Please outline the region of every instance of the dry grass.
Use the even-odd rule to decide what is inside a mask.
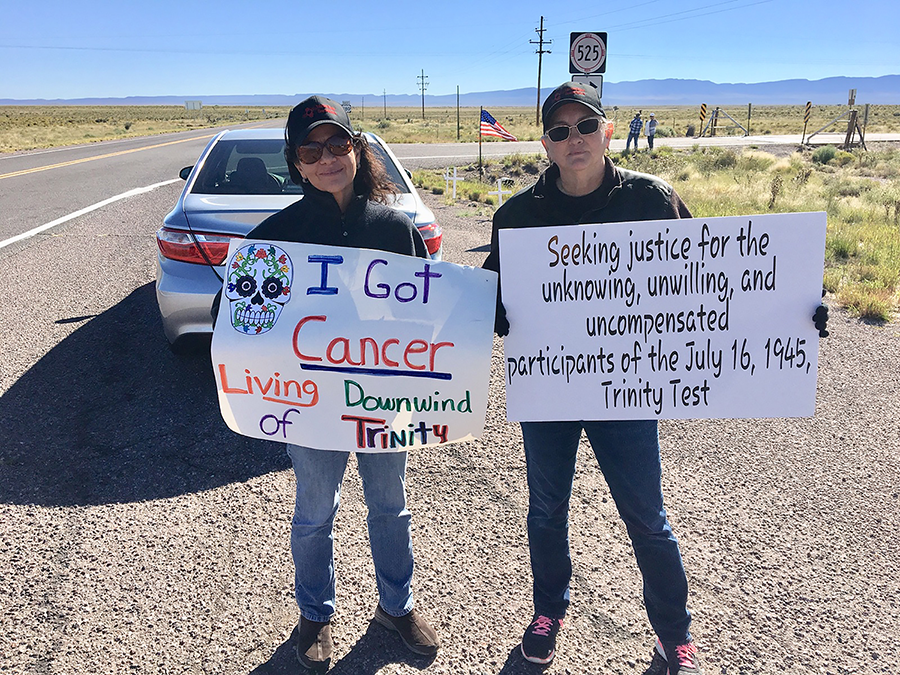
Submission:
[[[275,127],[282,125],[288,108],[230,107],[209,106],[199,111],[189,111],[177,106],[0,106],[0,153],[154,134],[269,119]],[[351,114],[354,124],[362,130],[375,132],[390,143],[445,142],[474,142],[478,140],[479,108],[425,108],[425,119],[420,108],[356,108]],[[750,129],[753,134],[802,133],[804,105],[753,107]],[[699,106],[642,107],[644,115],[654,112],[660,123],[657,133],[661,136],[694,136],[700,132]],[[541,134],[534,107],[491,107],[490,112],[509,131],[521,140],[537,140]],[[900,132],[900,106],[870,106],[867,132]],[[845,106],[813,106],[808,127],[808,134],[831,121],[845,110]],[[615,139],[627,136],[627,125],[639,107],[610,107],[606,112],[616,125]],[[747,106],[725,110],[747,127]],[[718,130],[718,134],[744,134],[740,128]],[[839,123],[831,130],[841,130]],[[484,142],[500,142],[498,138]],[[694,134],[687,133],[693,125]]]
[[[200,111],[190,111],[178,106],[0,106],[0,152],[6,152],[72,145],[104,140],[144,136],[258,120],[272,119],[274,125],[282,124],[281,120],[287,113],[287,109],[240,108],[230,107],[207,107]]]

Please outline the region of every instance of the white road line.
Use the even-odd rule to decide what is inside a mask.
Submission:
[[[180,177],[144,187],[136,188],[104,200],[57,219],[11,238],[4,241],[0,242],[0,249],[17,242],[31,237],[54,227],[98,209],[125,198],[149,192],[157,188],[162,187],[180,181]]]

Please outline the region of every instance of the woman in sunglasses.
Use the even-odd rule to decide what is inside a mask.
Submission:
[[[527,525],[533,580],[533,616],[520,642],[524,659],[545,665],[555,657],[557,636],[569,605],[572,566],[568,541],[568,512],[580,436],[585,432],[629,534],[643,579],[645,604],[649,620],[658,637],[653,653],[655,671],[695,675],[701,672],[689,629],[691,616],[686,607],[688,588],[680,550],[665,513],[660,485],[661,465],[656,421],[571,421],[521,422],[529,491]],[[551,164],[534,185],[509,199],[494,214],[491,250],[483,266],[499,273],[499,230],[505,228],[687,218],[692,216],[673,188],[656,177],[617,168],[606,154],[613,128],[606,118],[595,87],[568,81],[552,92],[543,105],[543,144]],[[515,329],[505,318],[499,287],[495,331],[502,336]]]
[[[303,186],[304,198],[268,218],[248,234],[249,238],[375,249],[424,258],[428,254],[421,234],[406,215],[384,205],[395,189],[382,164],[361,135],[354,133],[349,117],[340,104],[323,96],[312,96],[291,109],[285,129],[285,155],[292,180]],[[297,628],[297,652],[300,662],[309,669],[323,671],[329,667],[332,653],[331,618],[335,610],[335,580],[333,550],[333,523],[340,500],[341,484],[350,453],[287,445],[296,479],[296,499],[291,531],[291,546],[295,569],[295,596],[301,614]],[[409,513],[405,497],[406,452],[357,453],[368,512],[367,522],[379,596],[374,619],[398,634],[409,649],[423,655],[435,654],[439,645],[436,633],[413,607],[412,591],[413,559]]]

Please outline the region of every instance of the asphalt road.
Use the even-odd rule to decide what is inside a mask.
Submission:
[[[236,436],[220,420],[209,359],[175,357],[166,347],[154,298],[154,233],[182,185],[177,180],[85,213],[36,235],[0,248],[0,299],[6,336],[0,362],[0,672],[31,674],[142,673],[286,674],[298,672],[288,640],[296,618],[288,540],[293,479],[281,446]],[[664,429],[665,486],[676,531],[682,539],[707,673],[894,673],[894,644],[900,632],[900,583],[897,579],[900,463],[900,336],[895,325],[875,329],[836,312],[832,335],[821,347],[819,400],[813,420],[670,422]],[[504,420],[502,377],[495,371],[484,439],[411,455],[409,476],[417,562],[417,601],[441,633],[445,645],[434,662],[409,656],[389,633],[369,623],[375,600],[359,478],[349,469],[337,528],[340,607],[335,626],[338,675],[393,673],[535,675],[541,671],[523,662],[516,645],[530,614],[523,461],[518,430]],[[573,609],[550,674],[642,673],[652,637],[641,607],[640,585],[624,532],[598,471],[583,451],[573,500],[572,543],[577,562]],[[0,241],[114,196],[174,179],[180,166],[192,163],[209,132],[0,158]],[[449,261],[478,265],[488,244],[488,217],[477,206],[441,207]],[[399,146],[409,165],[434,160],[446,147]],[[494,370],[503,360],[496,341]]]
[[[11,238],[134,190],[169,182],[178,183],[178,170],[194,162],[217,129],[210,129],[31,152],[0,155],[0,245]],[[398,144],[391,147],[407,169],[452,167],[478,161],[478,143],[459,144]],[[799,135],[775,136],[721,137],[700,139],[688,138],[658,138],[656,144],[677,147],[691,147],[696,144],[722,146],[758,146],[800,143]],[[541,143],[537,141],[511,143],[495,141],[483,142],[481,152],[484,157],[496,157],[514,153],[542,153]],[[817,142],[841,143],[844,138],[839,134],[817,136]],[[869,134],[870,141],[900,139],[900,134]],[[624,149],[625,140],[613,139],[611,149]],[[641,138],[642,148],[647,143]],[[245,126],[263,126],[256,123]]]

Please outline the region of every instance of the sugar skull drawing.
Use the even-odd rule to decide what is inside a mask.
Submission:
[[[293,270],[291,260],[283,250],[271,244],[250,244],[237,249],[229,264],[225,296],[229,300],[232,325],[237,331],[247,334],[262,334],[273,328],[284,306],[290,299]]]

